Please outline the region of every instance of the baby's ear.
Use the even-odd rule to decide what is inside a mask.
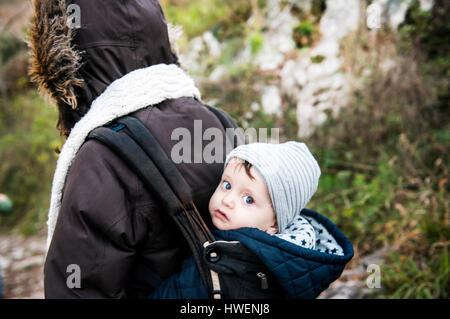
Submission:
[[[274,234],[278,233],[278,227],[276,222],[274,225],[270,226],[268,230],[267,231],[268,234]]]

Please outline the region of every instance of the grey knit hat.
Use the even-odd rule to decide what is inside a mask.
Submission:
[[[300,212],[307,204],[317,189],[321,171],[317,162],[305,144],[299,142],[292,141],[280,144],[256,143],[241,145],[230,152],[227,156],[225,163],[225,167],[229,160],[236,157],[247,161],[254,166],[267,185],[274,209],[277,216],[278,232],[283,233],[286,227]]]

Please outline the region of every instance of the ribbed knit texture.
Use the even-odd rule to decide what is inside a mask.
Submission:
[[[252,164],[263,179],[267,185],[277,219],[279,233],[284,233],[288,224],[306,206],[317,189],[321,171],[317,162],[305,144],[292,141],[280,144],[254,143],[239,146],[230,152],[226,158],[225,167],[231,158],[236,157],[247,161]]]
[[[64,144],[58,159],[52,185],[51,197],[47,223],[48,227],[47,242],[47,250],[51,242],[61,204],[61,200],[67,174],[78,151],[91,131],[116,119],[151,105],[155,105],[167,99],[175,99],[183,97],[192,97],[200,100],[201,96],[193,81],[182,69],[175,65],[158,64],[146,68],[135,70],[116,80],[108,86],[106,90],[94,100],[89,111],[73,128],[67,140]]]

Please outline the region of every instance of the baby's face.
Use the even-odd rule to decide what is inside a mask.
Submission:
[[[209,211],[211,215],[213,224],[220,230],[230,230],[245,227],[257,228],[274,235],[277,231],[275,213],[272,206],[267,186],[262,178],[254,167],[251,168],[250,172],[254,179],[251,179],[247,174],[243,162],[239,159],[233,157],[228,163],[222,176],[222,179],[210,200],[209,205]]]

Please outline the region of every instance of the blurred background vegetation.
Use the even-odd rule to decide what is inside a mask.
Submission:
[[[0,4],[0,131],[0,193],[7,194],[14,204],[14,209],[12,213],[0,217],[0,231],[5,232],[11,230],[18,231],[26,235],[35,233],[44,228],[49,202],[49,194],[52,175],[56,164],[56,155],[53,149],[63,143],[55,127],[57,116],[56,109],[40,98],[38,92],[31,84],[27,75],[28,65],[27,45],[25,39],[30,8],[25,1],[16,2],[2,0]]]
[[[280,93],[280,109],[275,113],[261,107],[261,85],[274,86],[279,85],[281,68],[287,60],[300,57],[310,51],[321,39],[320,22],[327,9],[327,1],[277,1],[280,8],[288,8],[290,15],[297,19],[290,31],[294,47],[285,53],[279,68],[268,70],[260,67],[255,61],[267,42],[267,23],[271,0],[195,0],[161,0],[168,22],[183,26],[184,32],[179,44],[183,64],[200,86],[203,100],[226,110],[244,127],[280,128],[280,139],[305,141],[317,157],[322,170],[319,188],[309,207],[320,212],[335,222],[353,243],[355,251],[354,261],[383,247],[391,247],[391,252],[382,266],[382,289],[372,289],[367,298],[449,298],[449,156],[450,137],[449,116],[450,40],[449,1],[436,0],[430,10],[423,10],[417,1],[409,1],[404,19],[395,30],[385,24],[375,32],[366,28],[364,16],[358,28],[347,33],[339,44],[339,54],[342,59],[340,71],[351,77],[347,103],[337,111],[326,110],[327,118],[305,137],[298,134],[302,124],[301,107],[289,94]],[[64,144],[56,129],[57,116],[56,109],[40,97],[27,76],[26,19],[14,27],[16,20],[24,17],[0,12],[2,20],[0,24],[0,192],[8,195],[14,203],[13,213],[0,217],[0,231],[4,233],[21,233],[27,235],[44,232],[52,177],[57,157],[56,150]],[[195,61],[189,58],[200,38],[203,42]],[[310,64],[327,63],[322,55],[313,55]],[[362,11],[373,1],[360,1]],[[248,48],[247,59],[242,60],[242,48]],[[2,0],[0,6],[6,7],[14,2]],[[214,43],[219,45],[216,53],[212,48]],[[390,68],[386,67],[387,58],[392,62]],[[299,4],[308,2],[307,10]],[[215,40],[205,45],[209,36]]]

